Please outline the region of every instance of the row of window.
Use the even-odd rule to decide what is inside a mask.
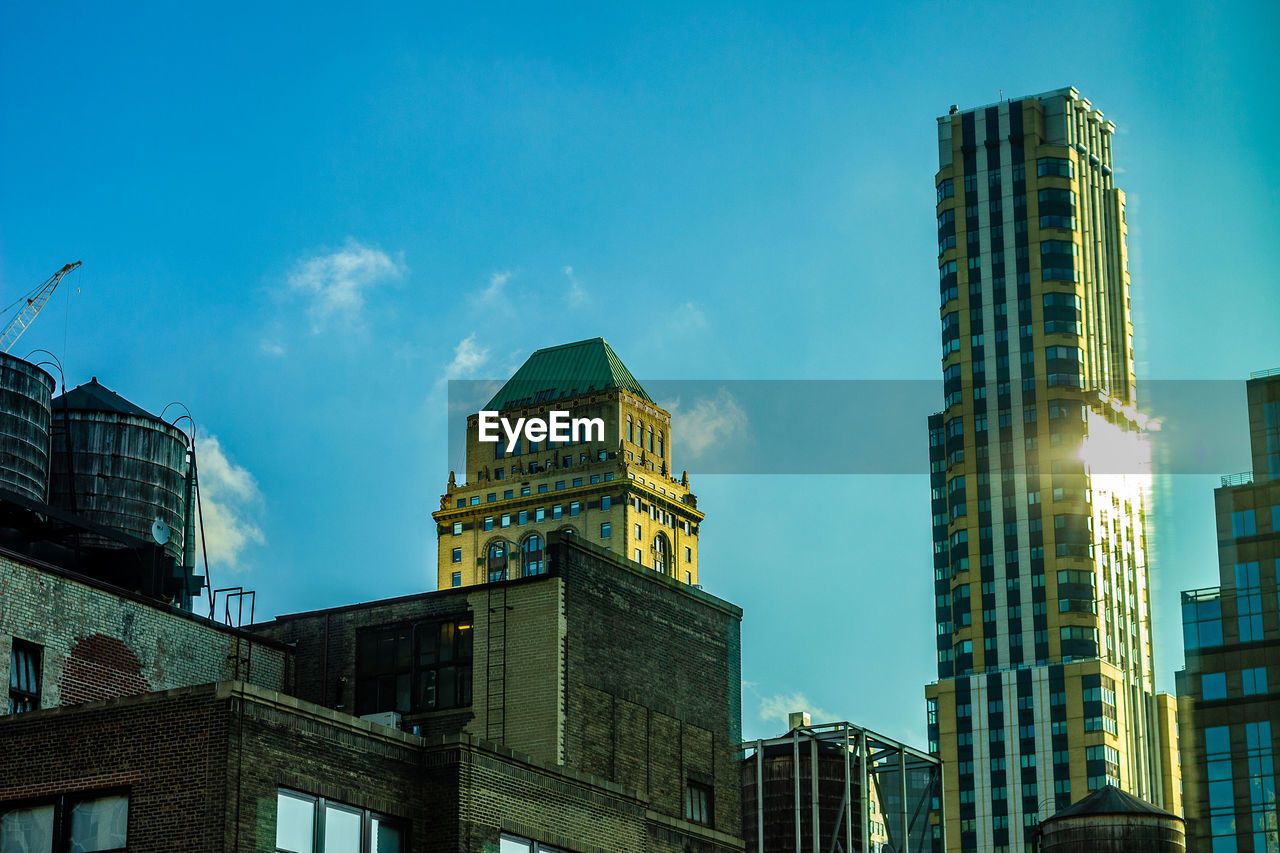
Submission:
[[[1266,671],[1265,666],[1241,670],[1241,696],[1263,695],[1268,692]],[[1205,673],[1201,675],[1201,687],[1202,699],[1208,701],[1224,699],[1228,698],[1227,674],[1223,672],[1216,673]]]
[[[626,423],[626,441],[631,443],[656,454],[660,457],[665,458],[663,432],[660,430],[655,433],[651,424],[647,429],[643,421],[637,421],[634,425],[632,416],[627,414]]]
[[[275,850],[279,853],[402,853],[406,848],[406,824],[371,811],[282,788],[277,793],[276,835]]]
[[[129,796],[127,791],[90,794],[62,795],[0,807],[0,849],[6,853],[111,853],[128,850]]]

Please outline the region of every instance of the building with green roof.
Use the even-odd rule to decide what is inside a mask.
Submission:
[[[574,534],[647,568],[692,585],[699,583],[697,541],[703,516],[684,472],[677,478],[672,461],[673,438],[670,413],[656,404],[605,340],[599,337],[540,349],[533,353],[481,411],[467,417],[466,471],[452,473],[435,517],[438,536],[438,588],[465,586],[540,574],[545,571],[544,543],[550,531]],[[513,430],[558,416],[595,422],[598,427],[562,441],[523,431],[513,446],[502,429],[497,429],[498,441],[482,440],[482,415],[491,423],[500,417]]]

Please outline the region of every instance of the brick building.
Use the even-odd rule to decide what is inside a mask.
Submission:
[[[739,735],[739,609],[574,539],[551,535],[548,573],[536,577],[282,617],[249,633],[208,622],[61,570],[5,555],[2,631],[15,650],[41,643],[38,710],[0,717],[0,826],[5,850],[50,849],[25,842],[50,837],[61,850],[87,825],[101,849],[458,851],[539,849],[549,851],[741,851],[739,788],[734,753]],[[89,662],[107,677],[72,676],[85,635],[112,653]],[[368,711],[407,730],[359,718],[350,710]],[[236,643],[253,649],[252,671],[236,649]],[[348,832],[356,847],[334,846]],[[22,656],[9,655],[15,673]]]
[[[87,495],[111,506],[119,436],[164,423],[114,395],[106,414],[89,451],[67,450],[67,470],[90,472],[63,506],[45,502],[50,466],[48,382],[38,368],[7,356],[0,363],[0,656],[7,665],[9,696],[0,720],[0,851],[276,851],[316,853],[671,851],[742,851],[740,785],[735,755],[740,739],[740,609],[697,588],[694,576],[655,570],[566,529],[543,532],[537,572],[513,572],[454,588],[288,616],[242,628],[195,616],[184,607],[204,579],[191,571],[190,549],[175,547],[165,534],[187,523],[155,524],[154,541],[143,538],[152,504],[134,499],[125,522],[85,511]],[[131,478],[128,487],[142,494],[173,494],[164,484]],[[183,454],[176,452],[162,474],[170,481]],[[652,525],[675,524],[653,510]]]

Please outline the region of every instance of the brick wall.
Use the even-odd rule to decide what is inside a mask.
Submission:
[[[6,553],[0,553],[0,668],[7,676],[12,639],[17,638],[41,646],[41,707],[53,707],[241,677],[273,690],[286,689],[289,651],[277,643],[254,642],[248,634],[226,628],[164,605],[52,567],[40,566]]]
[[[222,850],[222,824],[227,778],[228,719],[213,703],[214,685],[81,705],[73,709],[53,709],[0,717],[0,803],[61,794],[87,793],[123,788],[130,792],[129,849],[132,853],[168,853],[175,850],[205,851]]]
[[[735,758],[740,738],[740,608],[651,571],[644,570],[592,546],[552,537],[548,543],[554,566],[565,582],[565,614],[568,627],[566,659],[566,765],[638,789],[657,813],[682,818],[684,789],[689,778],[713,785],[715,828],[739,836],[741,828],[740,783]]]

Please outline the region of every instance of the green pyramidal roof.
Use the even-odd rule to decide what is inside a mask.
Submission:
[[[613,388],[621,389],[648,401],[653,401],[602,337],[536,350],[484,408],[489,411],[502,410],[518,406],[535,405],[592,391]]]

